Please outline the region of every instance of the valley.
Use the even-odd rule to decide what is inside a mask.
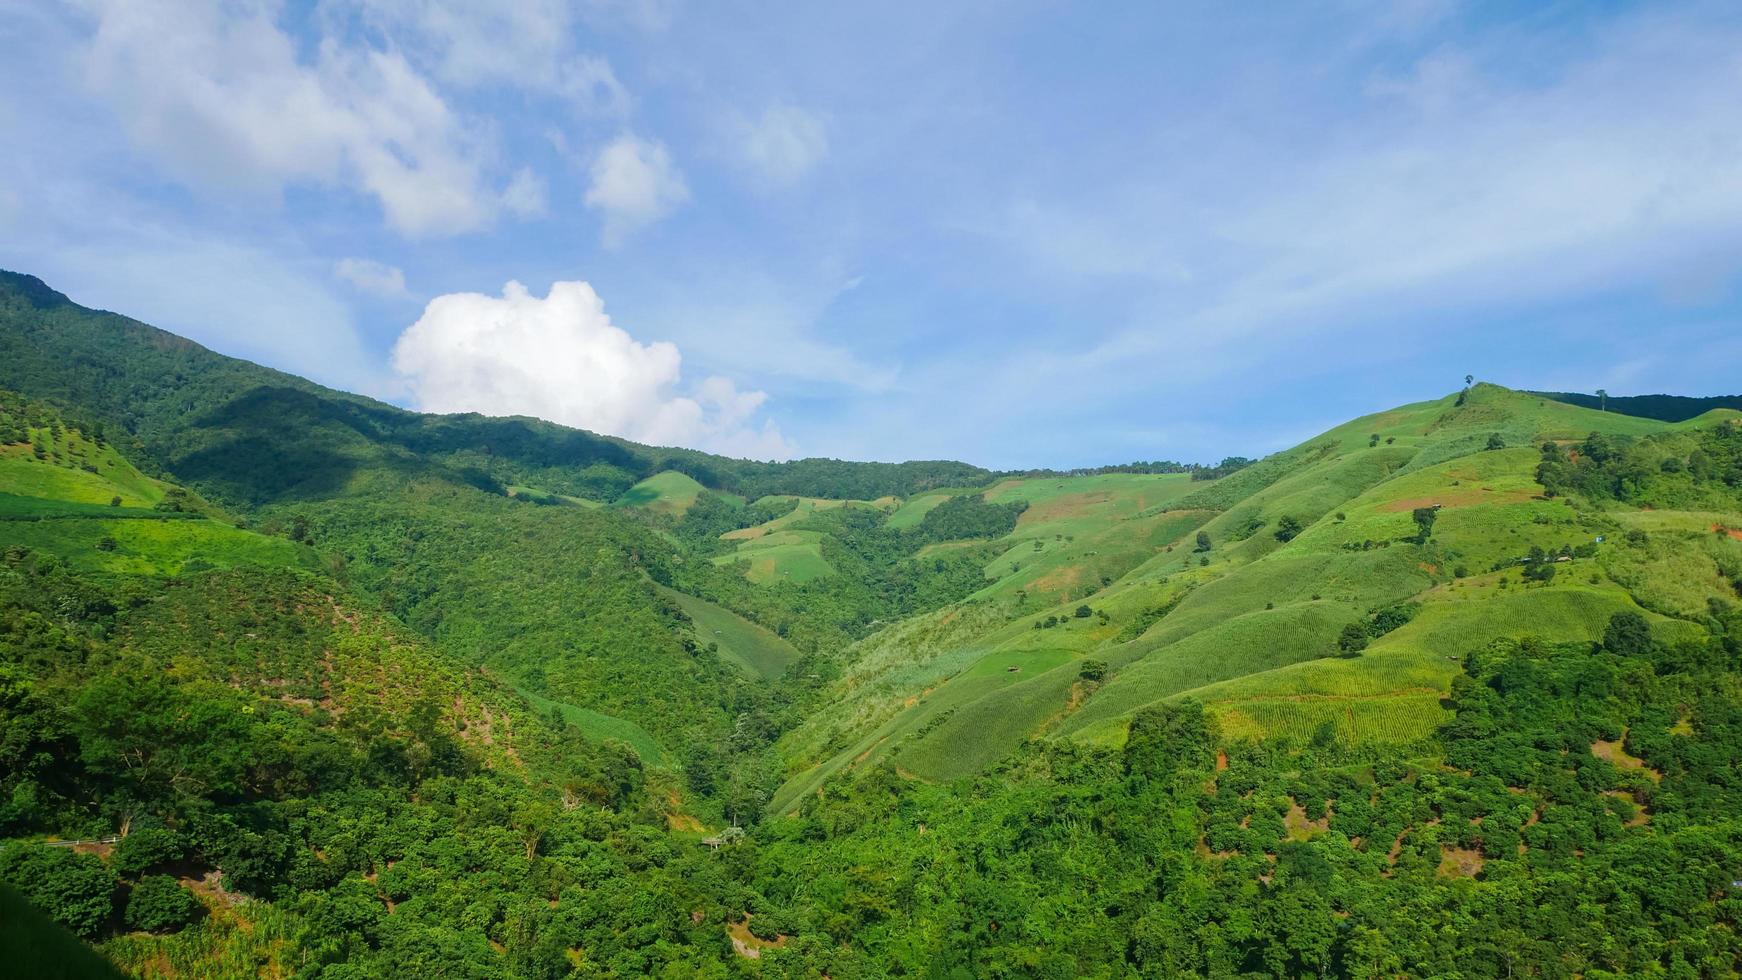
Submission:
[[[755,462],[641,445],[529,419],[419,414],[225,357],[125,317],[84,309],[29,276],[0,274],[0,774],[0,878],[127,973],[143,976],[1061,976],[1494,974],[1527,960],[1549,975],[1699,974],[1737,954],[1733,904],[1721,891],[1742,862],[1742,697],[1742,412],[1721,406],[1669,421],[1481,383],[1349,421],[1278,454],[1211,465],[1147,462],[1077,471],[996,472],[962,463]],[[122,841],[102,855],[49,843],[110,835]],[[1625,945],[1565,941],[1625,932]],[[1610,893],[1600,914],[1577,896]]]

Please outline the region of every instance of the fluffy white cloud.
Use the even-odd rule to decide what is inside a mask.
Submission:
[[[280,8],[274,3],[228,5],[140,0],[84,0],[94,28],[82,61],[88,85],[112,107],[133,142],[154,156],[169,174],[192,185],[270,192],[304,182],[352,188],[376,198],[393,228],[409,236],[454,234],[484,227],[522,195],[493,189],[484,176],[486,152],[473,128],[452,110],[426,78],[396,50],[348,45],[326,36],[305,60],[295,40],[278,26]]]
[[[767,109],[759,118],[742,120],[739,125],[738,149],[743,162],[756,175],[767,182],[779,184],[792,183],[803,177],[828,154],[828,139],[823,121],[812,113],[792,106],[778,106]]]
[[[403,376],[420,410],[531,416],[656,445],[681,445],[755,458],[789,458],[793,451],[772,421],[754,424],[767,395],[759,391],[740,391],[728,378],[709,377],[688,394],[680,393],[681,354],[671,342],[642,343],[612,323],[595,291],[586,282],[556,282],[543,299],[511,280],[498,298],[472,292],[437,296],[397,341],[392,356],[393,368]]]
[[[407,292],[403,272],[399,268],[372,260],[363,258],[348,257],[338,261],[334,267],[334,275],[362,291],[380,296],[392,298],[406,296]]]
[[[689,199],[689,191],[681,173],[672,162],[669,152],[662,143],[624,134],[612,141],[594,159],[590,169],[590,185],[585,196],[586,205],[604,213],[604,239],[607,244],[615,244],[634,231],[659,220]]]

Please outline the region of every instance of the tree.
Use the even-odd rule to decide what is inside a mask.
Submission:
[[[1274,534],[1275,538],[1282,542],[1288,542],[1300,534],[1303,529],[1301,522],[1291,515],[1284,515],[1278,519],[1278,524]]]
[[[1470,386],[1473,382],[1473,374],[1466,374],[1465,379],[1466,387]]]
[[[1213,763],[1213,751],[1217,735],[1213,719],[1206,712],[1201,702],[1188,697],[1176,704],[1164,703],[1141,710],[1132,719],[1124,752],[1125,770],[1130,775],[1157,778],[1164,777],[1179,769],[1208,769]]]
[[[1095,659],[1084,659],[1079,668],[1079,678],[1082,680],[1099,682],[1105,678],[1108,665],[1103,661]]]
[[[1606,403],[1608,395],[1606,390],[1601,388],[1596,390],[1596,394],[1600,400],[1600,411],[1606,411]]]
[[[1362,624],[1354,621],[1345,625],[1340,634],[1337,643],[1340,654],[1345,657],[1357,657],[1367,647],[1369,640],[1367,631]]]
[[[130,877],[138,875],[157,865],[183,858],[185,854],[185,843],[179,833],[162,827],[146,827],[135,830],[124,837],[116,844],[112,859],[113,866],[118,873]]]
[[[1418,528],[1418,534],[1414,541],[1418,544],[1425,544],[1429,538],[1437,517],[1437,506],[1432,506],[1415,508],[1412,512],[1412,517]]]
[[[1649,624],[1639,612],[1625,611],[1613,614],[1604,632],[1603,647],[1610,653],[1624,657],[1635,657],[1644,655],[1650,649],[1651,639]]]
[[[1089,606],[1085,604],[1078,606],[1074,612],[1075,618],[1090,618],[1093,614],[1093,609]]]
[[[0,879],[17,887],[34,906],[74,932],[88,937],[96,933],[112,914],[116,878],[95,855],[75,852],[71,849],[15,844],[0,852]]]
[[[1485,448],[1490,451],[1504,449],[1506,446],[1504,439],[1499,433],[1492,433],[1488,439]]]
[[[1206,531],[1200,530],[1196,536],[1196,546],[1195,550],[1199,552],[1205,552],[1211,550],[1212,546],[1211,539]]]
[[[192,920],[199,908],[198,901],[173,878],[167,875],[151,875],[143,878],[130,891],[125,915],[127,922],[135,928],[151,932],[169,931],[180,928]]]
[[[122,503],[122,499],[118,494],[111,497],[110,506],[113,507],[120,507]]]

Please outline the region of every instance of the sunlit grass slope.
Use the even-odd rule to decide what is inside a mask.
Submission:
[[[945,780],[978,772],[1032,736],[1119,743],[1133,713],[1162,699],[1200,697],[1236,738],[1309,737],[1327,725],[1349,743],[1404,745],[1425,737],[1446,716],[1440,701],[1467,651],[1501,638],[1593,640],[1616,611],[1642,611],[1666,638],[1700,632],[1692,613],[1710,596],[1728,594],[1711,528],[1723,515],[1591,510],[1544,496],[1533,475],[1543,440],[1572,441],[1594,432],[1632,437],[1689,427],[1586,409],[1485,384],[1468,392],[1360,418],[1214,483],[1129,475],[1008,481],[986,491],[988,501],[1029,500],[1029,508],[988,570],[989,585],[968,602],[886,631],[862,643],[834,692],[839,711],[820,711],[785,740],[792,776],[773,804],[784,808],[834,774],[887,760],[916,777]],[[1400,602],[1420,605],[1413,622],[1373,640],[1361,656],[1341,657],[1341,632]],[[1578,547],[1581,557],[1559,563],[1549,584],[1526,583],[1517,564],[1536,548],[1550,553]],[[1642,544],[1619,533],[1635,523],[1688,540]],[[1433,510],[1431,536],[1418,542],[1417,508]]]

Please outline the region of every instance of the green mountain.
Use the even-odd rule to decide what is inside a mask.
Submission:
[[[1727,975],[1742,967],[1735,885],[1742,862],[1742,414],[1720,406],[1672,421],[1486,385],[1358,419],[1274,456],[1204,467],[1149,462],[1088,471],[996,473],[959,463],[752,462],[639,445],[528,419],[420,415],[221,356],[132,320],[79,307],[33,278],[0,273],[0,842],[0,882],[133,976],[1028,976]],[[0,942],[49,963],[65,934],[6,925],[20,901],[0,888]]]

